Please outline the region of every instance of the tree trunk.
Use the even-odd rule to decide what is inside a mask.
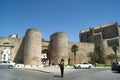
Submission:
[[[115,52],[116,62],[118,63],[117,55],[117,51]]]
[[[74,52],[74,62],[76,65],[76,52]]]

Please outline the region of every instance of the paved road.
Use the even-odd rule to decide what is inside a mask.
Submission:
[[[47,71],[38,70],[34,70],[18,69],[0,69],[0,80],[119,80],[120,78],[120,73],[113,72],[108,68],[103,68],[87,69],[66,69],[65,72],[64,78],[61,78],[60,76],[60,72],[58,68],[56,70],[52,69],[47,72]]]
[[[0,80],[50,80],[48,79],[52,77],[53,76],[49,73],[38,71],[28,70],[20,69],[0,69]]]
[[[107,69],[109,68],[105,69],[107,68],[103,69],[105,68],[101,68],[97,69],[93,69],[85,70],[86,69],[82,70],[84,69],[74,71],[74,72],[68,74],[64,77],[65,79],[66,80],[120,80],[120,73],[112,72],[111,69]]]

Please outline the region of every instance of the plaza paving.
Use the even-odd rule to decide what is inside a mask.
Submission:
[[[42,65],[38,66],[34,66],[28,65],[18,64],[18,66],[17,64],[15,68],[19,68],[28,70],[39,71],[47,73],[60,73],[60,69],[58,65],[53,66],[49,66],[45,67]],[[74,67],[66,66],[64,70],[66,72],[64,73],[68,73],[71,72],[75,70]],[[96,68],[111,68],[109,67],[93,67]]]
[[[26,70],[28,69],[29,70],[39,71],[49,73],[55,73],[53,72],[58,73],[60,72],[60,69],[58,65],[53,66],[49,66],[45,67],[43,65],[39,66],[34,66],[28,65],[18,64],[18,66],[17,64],[15,68],[27,69]],[[69,66],[66,66],[64,70],[66,71],[64,72],[69,72],[73,70],[74,70],[74,68]]]

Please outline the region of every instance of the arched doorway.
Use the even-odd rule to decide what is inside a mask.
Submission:
[[[50,51],[49,53],[48,49],[43,49],[41,53],[41,63],[45,65],[45,66],[48,65],[49,65],[50,55]]]

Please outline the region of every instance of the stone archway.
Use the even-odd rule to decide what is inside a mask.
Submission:
[[[50,53],[48,49],[43,49],[41,53],[41,62],[42,64],[49,65],[50,55]]]

